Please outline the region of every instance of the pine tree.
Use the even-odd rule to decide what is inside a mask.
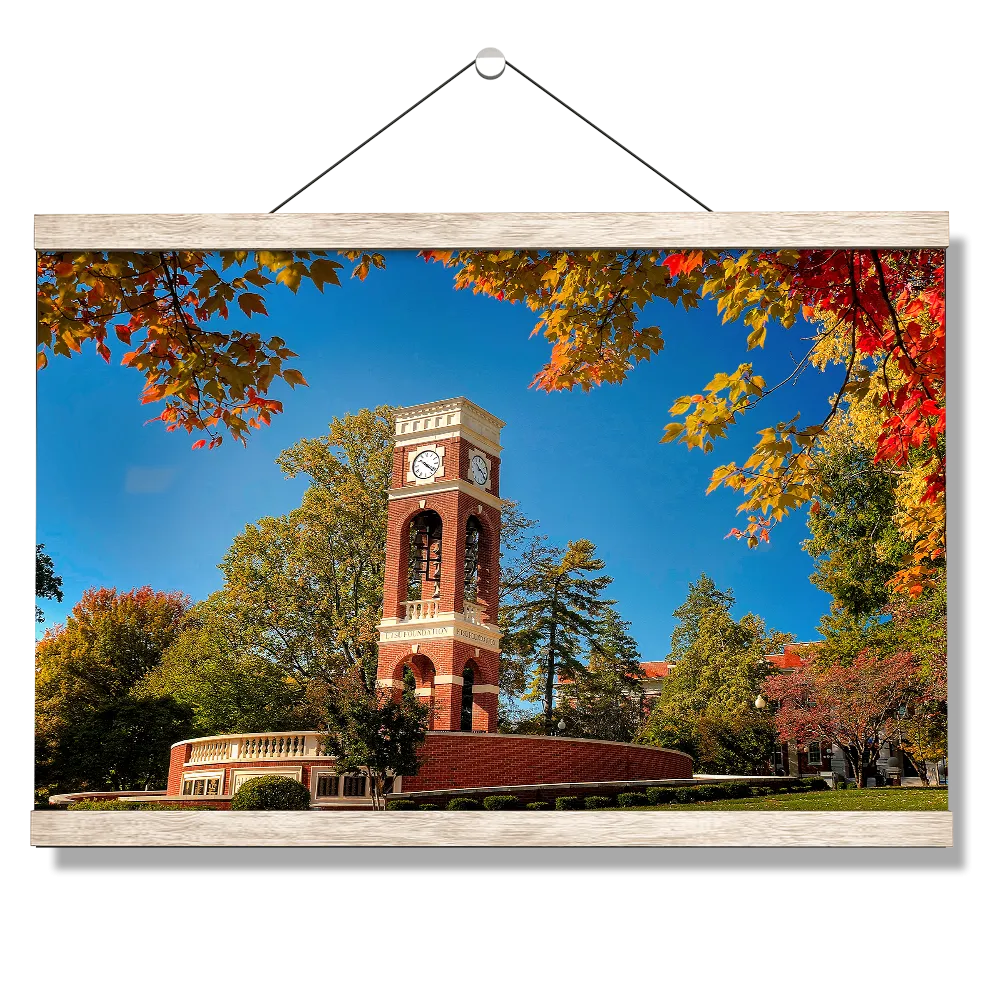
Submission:
[[[570,683],[585,669],[580,658],[583,652],[597,637],[604,612],[613,602],[601,596],[613,578],[598,573],[606,567],[604,561],[596,557],[594,543],[584,539],[570,542],[564,551],[546,554],[524,581],[521,592],[523,596],[510,606],[511,621],[527,650],[526,659],[529,664],[527,698],[542,701],[546,732],[552,732],[554,682],[557,675]]]

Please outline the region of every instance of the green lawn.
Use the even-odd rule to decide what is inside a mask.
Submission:
[[[652,810],[699,810],[704,811],[727,810],[782,811],[946,811],[948,807],[948,788],[886,788],[837,790],[773,795],[747,799],[727,800],[700,803],[641,806],[634,808]]]

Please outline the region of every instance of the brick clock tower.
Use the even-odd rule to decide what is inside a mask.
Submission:
[[[463,397],[396,410],[395,415],[395,445],[389,503],[383,616],[380,624],[378,685],[401,698],[404,687],[411,687],[419,701],[429,709],[428,729],[435,730],[496,732],[497,722],[500,631],[497,627],[501,501],[499,497],[500,431],[505,423]]]

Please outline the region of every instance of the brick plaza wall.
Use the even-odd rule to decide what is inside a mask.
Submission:
[[[403,778],[402,792],[502,786],[651,780],[692,777],[692,758],[677,751],[636,745],[584,739],[441,731],[428,733],[420,752],[422,763],[418,775]],[[168,796],[180,795],[183,772],[225,770],[224,794],[231,794],[234,770],[302,767],[302,782],[310,788],[311,767],[330,767],[330,761],[280,760],[212,763],[184,766],[191,744],[182,744],[172,749],[167,789]]]
[[[403,778],[402,792],[463,788],[666,779],[692,777],[692,759],[677,751],[627,744],[561,737],[542,737],[477,733],[429,732],[421,751],[422,766],[416,776]]]

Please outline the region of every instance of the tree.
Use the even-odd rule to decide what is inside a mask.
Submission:
[[[922,586],[922,562],[944,552],[945,347],[943,250],[814,249],[810,250],[508,250],[422,251],[424,258],[455,269],[455,287],[524,304],[540,316],[535,328],[553,342],[552,357],[533,382],[547,391],[623,382],[634,367],[664,349],[662,329],[639,325],[644,307],[658,300],[690,309],[714,300],[724,323],[740,319],[749,327],[748,348],[763,348],[770,325],[791,328],[799,319],[816,324],[810,346],[781,381],[771,386],[745,362],[732,373],[719,373],[699,392],[678,398],[671,412],[685,419],[666,425],[664,439],[709,451],[736,421],[810,365],[840,365],[844,373],[831,404],[805,425],[798,414],[759,431],[761,439],[745,462],[719,466],[710,478],[709,491],[724,485],[747,496],[737,509],[747,515],[747,527],[730,532],[753,546],[768,539],[772,525],[817,496],[817,460],[836,415],[868,402],[880,413],[874,462],[911,466],[911,452],[925,449],[932,457],[920,463],[912,485],[923,503],[914,562],[897,580],[899,588]],[[305,381],[298,371],[283,368],[291,353],[279,338],[204,329],[216,317],[225,321],[232,300],[249,316],[266,311],[261,289],[277,282],[295,290],[305,276],[321,287],[337,282],[338,263],[321,254],[236,251],[216,255],[192,252],[139,254],[38,254],[38,332],[40,364],[50,352],[68,355],[90,340],[108,361],[108,323],[127,344],[138,334],[142,341],[122,361],[146,373],[145,402],[165,401],[160,417],[168,426],[206,433],[194,446],[221,444],[220,422],[239,440],[282,407],[265,393],[276,374],[297,385]],[[359,279],[386,262],[377,253],[344,252]]]
[[[263,293],[277,283],[296,293],[304,279],[320,290],[341,284],[337,272],[344,266],[323,251],[185,251],[125,253],[109,252],[38,253],[37,258],[37,367],[44,368],[50,355],[70,356],[91,341],[104,361],[112,359],[108,340],[112,326],[115,337],[130,348],[120,361],[145,375],[142,403],[163,403],[159,417],[170,432],[179,428],[200,435],[192,447],[215,447],[223,441],[222,428],[238,441],[282,410],[282,404],[267,395],[276,376],[292,387],[307,384],[301,373],[285,363],[295,355],[278,336],[266,340],[258,333],[228,328],[231,307],[250,317],[268,314]],[[382,255],[348,250],[341,255],[355,264],[353,275],[363,280],[371,268],[385,267]]]
[[[329,434],[301,442],[281,453],[277,462],[289,477],[306,476],[309,482],[300,506],[285,516],[261,518],[234,540],[221,566],[225,580],[222,593],[260,640],[259,652],[269,658],[303,689],[312,681],[334,686],[348,677],[356,677],[371,691],[377,669],[377,627],[381,614],[387,521],[387,496],[390,483],[393,440],[391,409],[384,406],[331,420]]]
[[[814,647],[813,657],[819,668],[832,667],[865,654],[881,659],[903,654],[912,658],[916,671],[905,705],[886,720],[883,735],[908,758],[923,782],[928,783],[928,762],[947,757],[948,694],[947,689],[947,582],[942,570],[933,587],[914,597],[894,596],[878,615],[860,616],[839,609],[822,619],[819,629],[825,640]]]
[[[527,651],[526,658],[529,665],[527,696],[532,701],[542,700],[546,731],[552,732],[554,683],[556,676],[571,683],[578,672],[584,669],[580,658],[584,645],[595,640],[604,611],[612,602],[600,596],[613,579],[607,575],[597,575],[606,565],[595,555],[595,545],[586,539],[569,542],[565,550],[543,556],[522,584],[520,599],[510,605],[510,617]]]
[[[912,548],[904,540],[894,519],[897,509],[894,490],[895,478],[887,465],[873,462],[874,453],[857,444],[823,454],[818,463],[823,496],[812,503],[808,519],[811,536],[802,546],[815,560],[815,571],[810,578],[812,583],[831,594],[835,607],[860,616],[878,613],[888,604],[892,595],[890,584],[903,567],[906,555]]]
[[[171,744],[194,736],[192,708],[171,697],[141,697],[125,696],[89,712],[79,713],[62,735],[57,753],[45,777],[62,788],[64,783],[77,789],[122,791],[165,787],[168,775]]]
[[[37,543],[36,548],[36,562],[35,597],[39,599],[54,599],[59,602],[63,601],[62,578],[55,574],[53,561],[49,555],[43,552],[44,543]],[[44,622],[44,613],[36,604],[35,613],[35,622]]]
[[[159,664],[136,685],[135,692],[141,696],[168,698],[191,708],[191,729],[198,735],[249,732],[268,732],[312,728],[324,717],[312,696],[264,652],[265,640],[221,592],[192,608],[185,616],[179,635],[164,653]]]
[[[357,684],[352,691],[342,693],[330,705],[330,730],[325,751],[336,758],[335,769],[338,774],[361,773],[366,776],[373,810],[385,809],[385,795],[391,791],[395,777],[416,774],[420,765],[418,750],[425,738],[427,711],[412,695],[396,702],[385,691],[370,692]]]
[[[157,592],[147,586],[123,593],[111,588],[90,588],[74,607],[65,624],[51,627],[36,645],[36,768],[39,787],[49,792],[124,787],[131,782],[140,785],[149,780],[152,755],[158,754],[166,761],[170,744],[190,734],[190,714],[186,709],[155,699],[150,701],[134,694],[134,689],[159,663],[163,654],[177,636],[190,601],[182,594]],[[117,762],[110,751],[115,739],[119,749],[131,739],[141,745]]]
[[[624,621],[614,609],[609,607],[604,612],[594,635],[586,667],[575,672],[573,680],[567,683],[560,707],[561,720],[566,722],[566,735],[622,742],[631,742],[641,726],[646,713],[645,699],[637,644],[628,631],[630,623]]]
[[[883,657],[865,649],[852,660],[821,666],[813,656],[805,658],[802,665],[788,673],[771,676],[762,685],[763,695],[778,705],[775,720],[780,738],[797,744],[819,740],[840,746],[855,772],[858,788],[863,788],[890,733],[889,724],[919,688],[919,667],[912,653],[902,652]]]
[[[712,579],[704,574],[690,586],[686,600],[675,612],[678,624],[673,633],[670,658],[676,664],[664,680],[662,691],[639,736],[641,742],[678,749],[690,754],[700,770],[718,773],[759,773],[766,765],[773,750],[775,733],[772,715],[753,706],[762,683],[772,669],[765,656],[779,651],[793,636],[767,629],[762,619],[749,614],[736,622],[730,613],[735,601],[731,590],[720,591]]]

